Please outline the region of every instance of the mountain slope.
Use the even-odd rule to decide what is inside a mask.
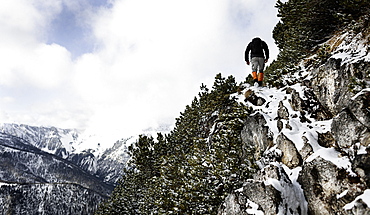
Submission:
[[[43,151],[35,147],[24,140],[4,133],[0,133],[0,203],[2,209],[0,214],[92,214],[98,204],[110,194],[113,189],[113,185],[104,182],[95,176],[90,174],[73,163],[57,156]]]
[[[108,184],[102,183],[102,181],[83,170],[74,164],[56,156],[45,152],[28,144],[23,143],[23,140],[15,137],[0,133],[0,170],[1,180],[20,183],[65,183],[67,182],[76,183],[96,191],[107,196],[113,188],[113,186]]]
[[[370,213],[370,175],[369,162],[370,152],[368,148],[370,143],[370,58],[368,26],[365,25],[362,31],[355,31],[348,28],[336,34],[321,46],[325,48],[325,58],[318,58],[319,52],[302,60],[295,72],[284,75],[279,80],[288,86],[282,88],[260,89],[249,87],[244,91],[247,105],[253,108],[254,112],[246,122],[242,133],[243,144],[257,146],[256,155],[260,169],[252,180],[247,180],[240,189],[236,190],[227,197],[218,214],[222,215],[263,213],[268,214],[366,214]],[[244,96],[240,96],[240,101],[244,101]],[[268,198],[265,193],[272,193]]]
[[[24,183],[20,184],[16,183],[8,183],[0,182],[0,204],[2,209],[0,214],[51,214],[55,215],[76,214],[86,215],[93,214],[96,209],[98,204],[105,198],[102,195],[76,184],[64,183]]]
[[[133,138],[124,139],[117,141],[112,145],[111,143],[102,143],[98,142],[91,136],[86,137],[77,130],[67,129],[61,129],[53,127],[42,127],[25,125],[11,124],[1,124],[0,130],[4,133],[23,139],[24,141],[40,150],[53,154],[63,159],[70,161],[89,173],[102,179],[108,183],[115,184],[118,180],[128,158],[127,149],[126,144]]]
[[[112,192],[116,182],[121,177],[122,171],[127,159],[126,146],[127,140],[118,141],[111,147],[92,149],[82,147],[85,143],[78,137],[79,133],[74,130],[40,127],[11,124],[2,124],[0,136],[0,182],[0,200],[2,207],[2,214],[92,214],[100,203]]]
[[[267,73],[269,87],[257,88],[245,82],[238,86],[233,77],[223,78],[221,74],[217,75],[211,90],[202,84],[200,93],[178,118],[174,129],[166,136],[159,134],[157,140],[152,137],[143,136],[129,148],[131,162],[125,170],[124,176],[110,197],[98,210],[97,214],[206,214],[233,215],[258,214],[370,214],[370,171],[368,167],[370,163],[370,60],[369,19],[366,15],[363,19],[350,26],[323,38],[324,43],[317,45],[310,53],[305,50],[305,55],[293,67],[289,64],[275,70],[276,74]]]

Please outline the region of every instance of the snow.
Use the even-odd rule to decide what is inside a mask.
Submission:
[[[362,143],[359,142],[355,144],[355,147],[358,149],[357,152],[358,155],[365,154],[367,154],[366,147],[360,144]]]
[[[341,169],[345,169],[351,176],[356,176],[356,174],[352,171],[351,166],[352,166],[349,158],[347,157],[340,157],[340,153],[333,148],[323,148],[322,146],[322,148],[318,150],[308,158],[307,158],[306,162],[309,162],[316,158],[320,156],[322,158],[329,161],[334,164],[339,168]]]
[[[366,189],[368,190],[365,190],[363,194],[356,197],[356,199],[350,203],[346,204],[343,208],[346,210],[348,210],[352,209],[355,205],[357,201],[361,199],[369,208],[370,206],[370,189]]]
[[[13,183],[8,183],[0,182],[0,187],[5,186],[17,186],[17,184]]]
[[[355,63],[360,61],[363,60],[366,62],[370,62],[370,52],[368,52],[368,46],[366,40],[363,35],[364,34],[360,33],[356,35],[351,35],[348,33],[346,33],[337,38],[336,37],[337,41],[341,41],[340,45],[338,46],[331,57],[332,58],[337,59],[341,59],[342,61],[342,65],[347,64]]]
[[[73,145],[74,139],[73,134],[69,133],[65,134],[67,135],[62,135],[62,137],[60,139],[63,145],[67,152],[72,152],[73,150],[72,143]]]
[[[343,191],[342,193],[338,194],[337,195],[337,199],[339,199],[345,196],[348,192],[348,190]]]
[[[234,191],[237,192],[243,192],[244,188],[243,190],[243,187],[240,188]]]
[[[340,169],[345,169],[350,176],[357,176],[352,170],[350,157],[341,155],[334,147],[325,148],[319,145],[318,140],[318,134],[331,131],[332,119],[319,121],[312,118],[307,114],[304,116],[311,122],[301,122],[300,117],[302,113],[298,111],[294,111],[290,103],[292,95],[287,92],[287,88],[272,88],[252,86],[248,84],[243,86],[247,88],[240,94],[232,95],[238,98],[241,103],[245,104],[254,110],[252,116],[258,113],[262,115],[266,121],[266,125],[272,133],[274,144],[279,135],[283,134],[294,143],[297,150],[301,150],[307,142],[312,147],[313,153],[303,162],[310,162],[316,158],[320,157],[334,164]],[[301,186],[297,181],[301,167],[291,169],[279,162],[269,164],[283,167],[291,182],[290,184],[283,180],[279,180],[270,178],[264,181],[265,185],[272,185],[275,189],[280,191],[285,204],[292,208],[301,208],[306,214],[308,204],[303,193]],[[357,42],[361,39],[357,35],[355,40],[344,41],[345,35],[339,40],[343,40],[336,50],[332,58],[342,58],[342,64],[349,63],[354,63],[361,60],[370,61],[370,54],[367,50],[367,46],[362,42]],[[263,105],[253,105],[250,101],[245,101],[244,93],[248,90],[253,91],[256,96],[267,100]],[[279,131],[277,122],[279,106],[280,102],[285,107],[289,115],[288,119],[279,119],[283,124],[283,129]],[[296,91],[303,100],[307,99],[304,94],[306,87],[296,84],[288,87]],[[335,92],[335,77],[328,77],[327,83],[330,92]],[[357,197],[356,199],[360,198],[370,206],[370,190],[366,190],[363,195]],[[292,74],[293,78],[298,79],[298,76],[308,79],[313,78],[303,67],[303,73],[298,75],[298,73]],[[258,206],[248,200],[248,204],[251,208],[247,212],[251,214],[259,214],[257,210]],[[362,146],[358,143],[357,145],[357,154],[366,154],[366,147]],[[347,190],[337,195],[338,200],[346,195],[348,191]],[[370,92],[370,87],[360,92],[357,96],[364,92]],[[274,147],[267,149],[266,153],[278,149]],[[346,209],[353,207],[355,201],[346,206]],[[263,163],[258,163],[261,168],[263,168]],[[242,188],[237,192],[243,192]],[[288,129],[285,125],[289,125]],[[280,212],[285,210],[278,210]]]
[[[246,205],[248,209],[246,209],[246,211],[248,214],[257,215],[264,215],[263,211],[259,210],[258,209],[259,206],[255,203],[251,201],[248,198],[247,203]]]
[[[366,88],[362,90],[353,97],[352,96],[351,100],[354,100],[359,96],[366,92],[370,92],[370,88]]]
[[[267,123],[267,125],[273,134],[275,142],[280,133],[282,133],[295,144],[296,150],[301,150],[305,143],[303,137],[306,137],[314,152],[306,161],[307,163],[320,156],[322,158],[331,162],[341,169],[345,169],[350,175],[355,176],[356,174],[352,171],[350,159],[347,157],[341,157],[339,152],[332,148],[326,148],[319,145],[317,141],[318,139],[318,133],[324,133],[331,130],[332,120],[328,120],[318,121],[306,115],[306,116],[312,123],[305,122],[305,123],[300,122],[301,112],[293,110],[289,102],[291,95],[286,92],[286,88],[279,89],[275,88],[261,88],[252,86],[246,89],[251,90],[259,97],[263,97],[266,101],[265,104],[261,106],[257,106],[247,101],[247,105],[251,107],[255,110],[254,114],[259,113],[263,115]],[[281,120],[284,125],[289,124],[291,128],[289,129],[285,127],[279,132],[276,119],[280,101],[287,108],[289,115],[289,120]],[[305,87],[298,84],[289,87],[295,90],[299,94],[302,99],[305,99],[304,94]],[[243,95],[239,95],[239,100],[244,99]],[[292,117],[297,116],[299,117]]]

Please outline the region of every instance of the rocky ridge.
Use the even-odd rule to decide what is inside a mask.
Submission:
[[[247,85],[242,95],[238,95],[240,101],[253,109],[253,114],[246,119],[244,128],[241,135],[246,149],[250,144],[256,147],[255,155],[260,169],[254,177],[244,182],[244,186],[229,195],[219,209],[218,215],[267,214],[370,214],[370,149],[370,64],[369,33],[346,30],[335,35],[324,44],[325,50],[325,58],[314,55],[302,61],[296,72],[283,76],[283,81],[286,86],[282,88],[259,88]]]
[[[75,130],[31,126],[11,124],[5,124],[1,125],[0,140],[0,196],[1,214],[93,214],[99,204],[110,195],[122,173],[123,166],[128,158],[126,147],[127,140],[118,141],[110,148],[103,149],[99,148],[100,144],[96,143],[96,149],[84,148],[85,143],[78,137],[79,133]]]
[[[106,182],[114,185],[118,180],[121,174],[120,170],[123,168],[128,158],[126,142],[134,138],[131,138],[119,140],[112,144],[98,142],[91,138],[83,136],[80,131],[73,129],[63,129],[52,127],[45,127],[14,124],[2,124],[0,127],[1,132],[21,139],[28,144],[50,154],[56,155],[56,156],[71,162],[89,173],[89,174],[94,175]],[[102,144],[111,146],[103,147]]]

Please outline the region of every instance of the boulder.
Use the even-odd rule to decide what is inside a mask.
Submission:
[[[219,215],[239,215],[250,214],[246,211],[253,208],[250,208],[250,204],[254,204],[258,207],[254,209],[261,211],[265,214],[278,214],[279,206],[281,200],[280,192],[271,185],[265,185],[263,181],[248,180],[241,189],[235,191],[229,195],[219,209]]]
[[[241,136],[244,147],[245,148],[251,145],[255,147],[256,150],[255,155],[256,159],[259,159],[265,151],[273,145],[273,135],[269,128],[266,124],[266,121],[262,114],[258,113],[255,114],[247,117],[245,121],[243,129],[241,132]]]
[[[326,120],[332,118],[333,116],[330,111],[321,104],[318,100],[312,89],[308,88],[304,88],[303,94],[304,98],[305,99],[301,98],[300,94],[294,89],[290,88],[286,92],[291,94],[291,99],[289,99],[289,102],[293,110],[298,111],[300,112],[303,117],[305,113],[309,113],[309,116],[317,120]],[[307,120],[302,120],[302,122],[306,121]]]
[[[282,119],[289,120],[289,114],[288,110],[284,105],[282,101],[280,101],[279,104],[277,114],[279,119]]]
[[[277,137],[276,143],[278,149],[282,151],[282,156],[281,160],[283,164],[284,164],[290,168],[293,168],[298,166],[302,164],[303,160],[302,160],[301,156],[297,150],[294,143],[290,140],[282,133]]]
[[[266,101],[265,99],[256,95],[255,92],[249,89],[250,90],[247,90],[244,94],[245,98],[245,102],[249,102],[253,104],[254,105],[258,106],[262,106]]]
[[[359,142],[362,145],[367,147],[370,143],[369,139],[370,135],[370,91],[364,91],[354,98],[351,101],[350,105],[342,110],[333,120],[332,127],[332,132],[334,137],[337,142],[337,148],[348,148]]]
[[[299,174],[298,181],[301,185],[308,203],[308,214],[351,214],[351,212],[344,209],[347,204],[355,200],[354,198],[362,193],[365,188],[364,184],[360,182],[357,177],[349,174],[343,169],[339,168],[331,162],[320,157],[318,157],[304,164],[302,169]],[[370,208],[367,208],[368,213],[370,212]]]

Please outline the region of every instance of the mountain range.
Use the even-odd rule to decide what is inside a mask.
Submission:
[[[128,159],[127,148],[130,139],[120,140],[106,147],[102,144],[82,137],[79,131],[71,129],[61,129],[53,127],[42,127],[13,124],[1,124],[0,132],[0,200],[4,214],[67,214],[89,214],[93,213],[99,203],[110,195],[122,173],[123,168]]]

